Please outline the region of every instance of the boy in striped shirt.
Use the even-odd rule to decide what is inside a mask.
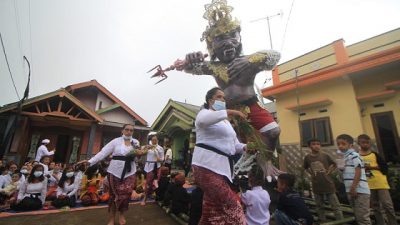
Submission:
[[[345,166],[343,172],[343,177],[346,190],[349,201],[353,209],[356,220],[359,225],[371,225],[370,214],[370,192],[365,173],[364,164],[359,154],[352,148],[354,140],[350,135],[344,134],[340,134],[336,139],[338,149],[344,154]]]

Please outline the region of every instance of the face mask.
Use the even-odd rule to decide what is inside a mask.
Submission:
[[[74,172],[67,172],[66,175],[69,179],[70,178],[74,175]]]
[[[122,135],[123,139],[126,140],[130,140],[131,138],[131,136]]]
[[[59,169],[53,169],[54,174],[55,173],[57,173],[61,170]]]
[[[35,171],[34,174],[35,177],[38,177],[42,176],[43,172],[41,171]]]
[[[215,101],[213,105],[212,104],[213,109],[217,111],[224,110],[226,109],[226,103],[222,101],[216,100]]]
[[[23,174],[27,174],[29,172],[25,169],[23,169],[19,171]]]

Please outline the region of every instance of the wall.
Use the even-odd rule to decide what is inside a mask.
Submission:
[[[306,116],[301,116],[301,120],[314,119],[324,117],[330,117],[330,122],[332,130],[332,134],[333,138],[342,133],[347,133],[353,136],[359,135],[363,131],[358,104],[356,100],[356,96],[350,79],[345,77],[343,78],[338,78],[325,82],[320,83],[317,85],[300,88],[299,93],[300,103],[309,102],[319,99],[328,98],[334,102],[330,105],[321,107],[328,110],[326,113],[319,113],[320,107],[307,109],[300,111],[306,113]],[[297,113],[285,108],[289,106],[296,105],[296,94],[294,90],[290,92],[278,95],[276,103],[277,109],[278,120],[282,130],[280,137],[281,144],[294,143],[299,143],[300,139],[300,134]]]
[[[134,120],[134,118],[124,110],[121,108],[116,108],[116,109],[106,112],[102,114],[101,115],[102,118],[107,121],[120,123],[124,124],[128,124],[128,123],[132,124]]]
[[[84,90],[79,90],[75,93],[73,93],[73,96],[80,100],[82,103],[90,109],[94,111],[96,111],[97,92],[89,89],[82,89]]]
[[[320,70],[337,64],[336,57],[334,47],[333,45],[327,45],[316,50],[279,65],[279,79],[281,83],[282,83],[295,77],[295,69],[298,69],[298,77],[318,70]]]
[[[347,47],[347,51],[350,59],[351,60],[359,58],[375,53],[392,48],[398,46],[400,46],[400,29],[396,29],[371,38],[354,44]]]
[[[371,114],[392,111],[394,116],[395,124],[396,122],[397,131],[400,131],[400,93],[397,89],[397,91],[394,95],[390,95],[386,98],[377,99],[363,102],[360,103],[360,108],[362,108],[362,120],[364,128],[364,132],[369,135],[374,139],[376,139],[371,119]],[[370,94],[387,90],[384,83],[392,82],[400,79],[398,73],[400,70],[400,66],[395,67],[391,67],[386,70],[380,70],[375,73],[360,77],[354,79],[355,90],[358,96],[364,96]],[[374,105],[384,103],[384,106],[376,108]]]
[[[97,96],[96,106],[94,107],[96,107],[96,111],[100,109],[99,106],[100,102],[102,102],[102,107],[100,108],[105,108],[110,106],[114,104],[114,101],[113,101],[108,97],[102,93],[100,91]]]

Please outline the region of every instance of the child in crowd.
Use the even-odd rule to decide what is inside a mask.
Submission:
[[[81,183],[81,194],[80,198],[82,202],[83,205],[87,206],[92,205],[96,205],[99,201],[99,197],[100,179],[101,175],[99,174],[98,165],[94,165],[89,167],[88,168],[83,176]]]
[[[44,167],[39,164],[34,166],[27,180],[20,185],[20,190],[19,190],[16,204],[11,205],[11,209],[19,211],[24,210],[36,210],[41,209],[45,201],[46,194],[47,190],[47,179],[44,175]]]
[[[187,214],[188,212],[190,197],[186,190],[183,186],[185,183],[185,177],[183,173],[179,173],[179,174],[175,176],[175,187],[172,192],[171,205],[171,212],[177,215],[181,214],[182,213]]]
[[[60,163],[56,163],[55,165],[54,163],[52,170],[49,170],[48,187],[46,195],[46,201],[52,201],[56,199],[57,197],[57,192],[58,184],[62,175],[62,173],[61,169],[62,165]]]
[[[18,191],[20,186],[20,182],[21,174],[19,173],[16,173],[12,174],[12,181],[7,186],[2,189],[0,189],[0,205],[11,205],[9,204],[15,202]]]
[[[386,175],[388,171],[387,165],[383,158],[377,153],[371,150],[371,139],[367,134],[363,134],[357,137],[357,141],[360,148],[359,153],[365,164],[365,168],[366,172],[367,180],[371,193],[370,199],[372,208],[374,211],[375,216],[377,225],[384,225],[385,223],[382,213],[381,207],[385,210],[386,216],[388,220],[388,224],[393,225],[397,225],[396,217],[394,209],[393,204],[389,191],[390,187],[388,183]]]
[[[165,192],[163,204],[162,205],[170,208],[171,202],[173,191],[175,188],[176,187],[175,182],[175,177],[179,174],[174,172],[175,173],[171,173],[171,175],[170,184],[169,184],[166,192]]]
[[[343,172],[343,177],[347,195],[351,206],[352,206],[356,220],[359,225],[371,225],[370,216],[370,192],[365,172],[364,165],[363,161],[358,153],[354,151],[353,146],[354,139],[350,135],[344,134],[340,134],[336,139],[338,149],[339,149],[344,156],[345,164]]]
[[[8,166],[9,173],[8,178],[11,183],[11,175],[17,172],[18,172],[18,165],[13,161],[11,161],[7,164]]]
[[[311,150],[311,153],[306,155],[304,159],[304,169],[311,175],[312,187],[317,208],[318,218],[319,221],[326,221],[324,206],[324,200],[326,196],[335,214],[335,219],[343,219],[343,214],[340,208],[340,204],[335,192],[336,192],[335,187],[334,181],[330,175],[336,169],[336,164],[332,158],[327,154],[321,152],[321,142],[317,139],[312,139],[308,141],[308,146]]]
[[[52,173],[55,167],[56,167],[56,163],[54,161],[50,161],[49,166],[48,164],[49,173]]]
[[[49,167],[48,167],[51,161],[51,160],[50,156],[43,156],[41,159],[39,164],[41,164],[44,168],[44,176],[48,179],[50,178],[49,171]]]
[[[8,168],[7,170],[6,166],[1,166],[0,169],[0,189],[4,188],[8,183],[7,174],[8,176]]]
[[[106,203],[107,203],[110,197],[109,190],[109,185],[107,177],[108,173],[107,171],[109,164],[109,163],[108,159],[103,159],[105,160],[100,161],[99,171],[100,177],[100,182],[99,187],[100,185],[99,192],[99,202]]]
[[[144,172],[142,169],[138,169],[136,172],[135,185],[135,187],[133,191],[130,199],[136,201],[142,199],[144,196],[144,192],[146,184],[146,180]]]
[[[158,183],[158,188],[155,190],[156,194],[156,201],[161,201],[161,203],[164,199],[165,193],[167,190],[168,186],[170,182],[170,178],[168,177],[169,173],[169,171],[168,167],[164,167],[164,166],[160,168],[160,177]]]
[[[57,191],[57,195],[55,200],[51,203],[57,208],[60,208],[65,206],[74,207],[76,204],[76,199],[77,193],[79,186],[78,181],[75,180],[74,171],[74,170],[73,166],[69,165],[63,171],[60,179],[58,183]]]
[[[28,171],[28,167],[27,165],[23,165],[20,170],[21,176],[21,182],[26,180],[29,175],[30,171],[29,169]]]
[[[277,205],[277,209],[274,214],[275,221],[277,225],[292,225],[296,224],[312,225],[314,221],[312,216],[307,207],[304,201],[301,197],[299,193],[293,190],[295,182],[295,176],[291,174],[279,174],[277,182],[277,191],[279,192],[279,196]]]
[[[245,214],[247,225],[269,225],[270,216],[269,207],[271,201],[268,192],[262,188],[264,181],[264,175],[262,169],[258,166],[253,166],[248,174],[248,182],[251,189],[242,194],[241,197],[242,204],[244,205],[245,210]]]

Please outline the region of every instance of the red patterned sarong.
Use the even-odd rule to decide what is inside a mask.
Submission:
[[[193,174],[196,182],[203,191],[204,193],[203,197],[202,214],[199,225],[245,225],[245,218],[243,210],[240,204],[240,200],[238,196],[230,187],[224,176],[215,173],[205,168],[193,165]]]
[[[133,189],[135,185],[135,175],[133,175],[126,177],[121,181],[121,179],[109,173],[107,178],[109,183],[109,192],[110,196],[109,201],[109,211],[114,210],[121,212],[127,211],[128,209],[130,197],[132,193]]]
[[[248,106],[250,108],[250,112],[248,115],[250,119],[250,124],[251,122],[252,126],[258,130],[259,130],[265,126],[273,122],[275,122],[273,115],[267,111],[267,110],[260,106],[258,102],[256,102]]]
[[[156,169],[157,177],[155,176],[154,170],[151,171],[146,174],[146,195],[149,196],[153,193],[156,188],[154,184],[158,176],[159,178],[160,176],[160,168]]]

